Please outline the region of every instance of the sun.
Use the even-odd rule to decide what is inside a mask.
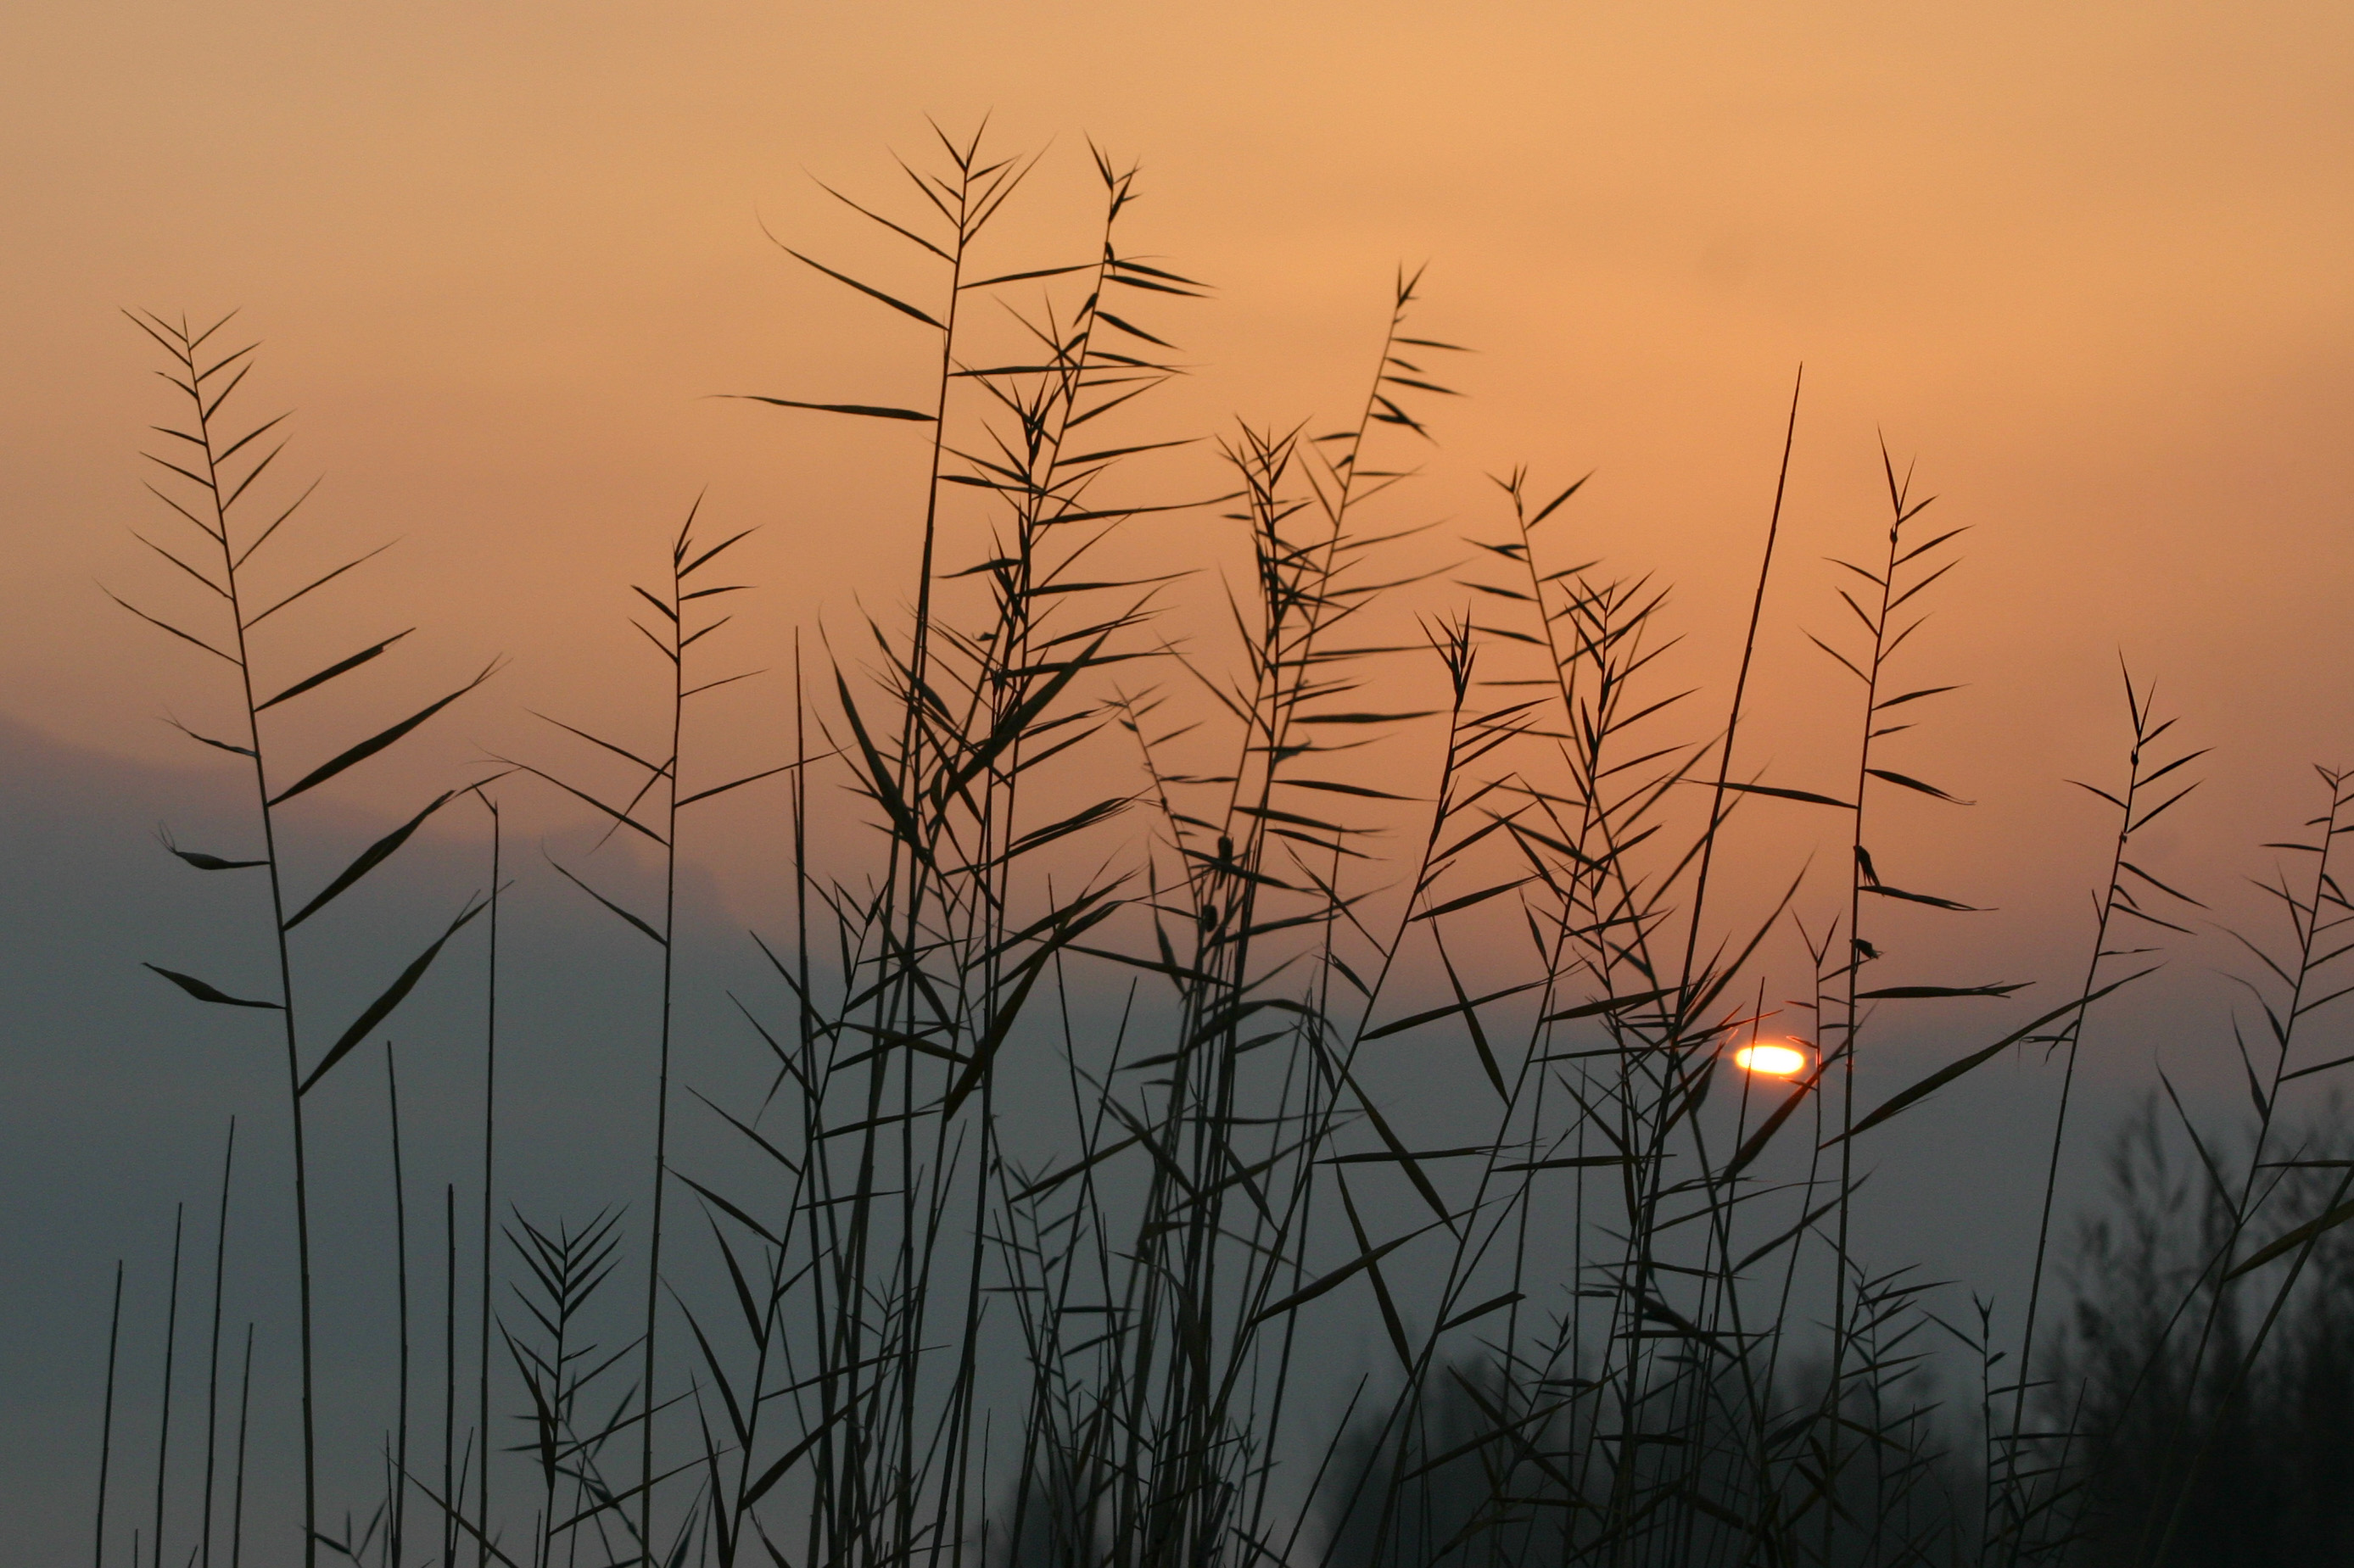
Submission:
[[[1734,1064],[1743,1070],[1763,1076],[1787,1078],[1803,1072],[1809,1065],[1809,1054],[1797,1046],[1784,1043],[1759,1043],[1737,1049],[1734,1055]]]

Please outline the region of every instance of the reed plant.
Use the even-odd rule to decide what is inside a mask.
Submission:
[[[1851,751],[1807,777],[1766,772],[1748,727],[1802,408],[1794,387],[1743,640],[1723,705],[1670,681],[1671,597],[1660,577],[1612,564],[1577,521],[1580,489],[1509,472],[1447,569],[1401,567],[1416,467],[1457,398],[1461,346],[1426,334],[1421,274],[1403,270],[1346,418],[1193,438],[1152,428],[1150,394],[1184,371],[1169,325],[1208,291],[1130,245],[1137,173],[1092,149],[1099,217],[1062,260],[999,261],[1002,216],[1035,167],[972,133],[903,167],[913,198],[836,197],[922,276],[920,290],[787,245],[816,281],[921,333],[925,393],[899,407],[801,386],[742,397],[778,417],[912,427],[922,485],[908,616],[790,647],[786,759],[731,778],[707,772],[708,694],[751,673],[710,659],[747,529],[706,531],[699,501],[634,599],[664,687],[649,743],[564,721],[457,781],[300,903],[281,863],[287,803],[407,738],[491,672],[295,774],[264,716],[389,652],[396,633],[281,687],[249,633],[366,559],[264,594],[251,563],[295,507],[249,520],[276,428],[222,422],[250,359],[184,323],[141,316],[187,406],[159,493],[220,559],[160,552],[218,600],[222,629],[133,611],[234,671],[231,736],[192,736],[251,768],[258,849],[239,858],[167,846],[192,868],[267,879],[275,987],[253,998],[151,964],[196,1001],[276,1013],[286,1062],[301,1393],[302,1552],[384,1565],[1176,1568],[1958,1563],[2057,1560],[2114,1540],[2121,1497],[2145,1512],[2125,1562],[2182,1561],[2184,1508],[2303,1281],[2332,1270],[2354,1169],[2274,1130],[2285,1086],[2347,1064],[2301,1060],[2298,1022],[2333,999],[2348,909],[2331,864],[2354,786],[2329,772],[2306,877],[2278,885],[2289,940],[2251,944],[2264,1032],[2242,1046],[2259,1131],[2230,1179],[2191,1107],[2210,1233],[2170,1319],[2127,1333],[2161,1414],[2145,1415],[2088,1308],[2056,1332],[2045,1299],[2080,1048],[2098,1003],[2149,972],[2203,911],[2147,865],[2137,836],[2184,797],[2190,763],[2131,677],[2114,842],[2084,962],[2025,1024],[1979,1023],[2027,982],[1956,975],[1914,917],[1973,914],[1970,889],[1921,890],[1903,862],[1902,812],[1967,806],[1903,753],[1954,678],[1912,643],[1959,557],[1884,446],[1885,502],[1813,641],[1853,716]],[[380,1493],[322,1524],[305,1099],[485,913],[478,1255],[461,1315],[458,1186],[444,1183],[439,1476],[415,1436],[407,1176],[389,1045],[398,1402],[384,1430]],[[503,809],[525,783],[654,857],[651,904],[578,854],[549,867],[651,948],[643,1199],[584,1219],[499,1209],[499,1039]],[[1868,1256],[1856,1219],[1867,1148],[1918,1106],[1992,1060],[2041,1047],[2059,1074],[2029,1292],[2015,1339],[1988,1306],[1958,1330],[1903,1260]],[[466,792],[487,812],[489,879],[408,961],[337,954],[394,978],[329,1044],[296,1009],[308,924]],[[768,991],[735,996],[741,1033],[688,1044],[681,895],[695,807],[757,785],[790,847],[790,930],[752,934]],[[1749,824],[1766,815],[1838,842],[1838,865],[1754,896]],[[1983,1041],[1890,1092],[1891,1021],[1934,1008]],[[212,1560],[228,1185],[224,1167],[207,1358],[200,1561]],[[1176,520],[1239,562],[1209,632],[1179,633],[1204,561],[1153,530]],[[1935,1346],[1957,1335],[1977,1363],[1978,1456],[1932,1392]],[[2171,1492],[2118,1491],[2115,1464],[2163,1425]],[[116,1358],[111,1342],[94,1562],[111,1564]],[[226,1558],[240,1562],[253,1331],[248,1328]],[[146,1562],[166,1542],[174,1308]],[[748,1097],[682,1074],[722,1050],[748,1054],[769,1086]],[[1376,1361],[1351,1391],[1331,1345],[1363,1330]],[[1214,481],[1155,478],[1153,455],[1192,448]],[[1795,1065],[1780,1077],[1740,1069],[1778,1031]]]

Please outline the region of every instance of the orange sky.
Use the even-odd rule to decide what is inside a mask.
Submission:
[[[1048,144],[1033,226],[1008,231],[1009,265],[1059,260],[1053,218],[1084,214],[1086,137],[1146,166],[1134,242],[1219,290],[1166,321],[1199,370],[1157,416],[1182,434],[1237,413],[1284,424],[1357,397],[1394,263],[1429,260],[1426,329],[1483,350],[1462,366],[1426,482],[1394,516],[1490,520],[1479,474],[1526,460],[1548,476],[1598,471],[1579,519],[1596,553],[1677,580],[1696,674],[1722,690],[1724,634],[1744,610],[1793,366],[1808,365],[1785,562],[1763,657],[1759,761],[1806,785],[1826,682],[1795,628],[1829,622],[1826,553],[1866,546],[1877,510],[1876,427],[1973,535],[1923,673],[1968,682],[1913,758],[1984,806],[1964,831],[1922,837],[1927,874],[1975,876],[1988,901],[2075,908],[2098,832],[2057,780],[2114,765],[2115,654],[2122,646],[2219,757],[2170,853],[2218,882],[2298,809],[2303,764],[2354,757],[2354,690],[2344,675],[2354,373],[2354,18],[2344,5],[545,5],[429,0],[411,5],[18,5],[0,26],[0,198],[9,215],[0,438],[11,567],[0,586],[0,706],[82,745],[175,757],[153,715],[201,689],[90,586],[159,587],[124,527],[147,516],[132,450],[156,401],[148,348],[116,307],[243,309],[268,344],[255,406],[299,408],[297,466],[327,473],[319,526],[364,544],[399,535],[351,613],[425,629],[383,702],[504,651],[515,662],[451,744],[512,746],[523,706],[619,712],[621,584],[703,486],[716,525],[764,524],[747,552],[770,595],[747,616],[747,656],[769,663],[791,622],[901,601],[917,470],[906,435],[705,400],[730,390],[891,402],[921,386],[923,341],[783,259],[758,227],[917,286],[805,177],[887,190],[888,156],[989,111],[1007,148]],[[1989,869],[1980,852],[2002,832],[2031,847]]]

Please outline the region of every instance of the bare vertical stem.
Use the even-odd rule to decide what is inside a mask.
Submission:
[[[1679,1010],[1686,1006],[1681,995],[1690,989],[1714,851],[1723,819],[1723,805],[1747,684],[1759,632],[1785,498],[1803,381],[1803,364],[1796,376],[1769,524],[1720,756],[1720,765],[1712,797],[1708,827],[1702,838],[1691,903],[1691,913],[1679,991]]]
[[[444,1366],[442,1456],[443,1568],[456,1568],[460,1500],[455,1489],[458,1468],[455,1447],[456,1357],[456,1287],[457,1259],[454,1183],[445,1185],[445,1217]]]
[[[669,1123],[667,1114],[673,1044],[678,816],[681,739],[686,694],[683,628],[680,617],[682,567],[694,519],[692,511],[672,552],[669,615],[673,676],[667,802],[663,843],[663,911],[662,924],[662,968],[654,1150],[643,1338],[639,1528],[641,1550],[651,1558],[653,1552],[653,1514],[657,1348]]]
[[[94,1568],[104,1568],[104,1549],[107,1494],[111,1465],[111,1443],[124,1265],[118,1259],[111,1318],[94,1529]]]
[[[296,1223],[301,1385],[304,1568],[315,1568],[317,1559],[316,1446],[313,1299],[303,1089],[283,877],[277,844],[274,800],[269,787],[249,644],[249,621],[244,610],[240,568],[259,539],[241,556],[230,538],[230,508],[235,492],[225,492],[222,464],[228,459],[213,434],[213,418],[237,383],[207,402],[204,381],[240,356],[233,355],[207,371],[199,369],[198,350],[227,320],[198,334],[184,323],[175,334],[158,333],[148,323],[140,323],[175,354],[189,378],[182,387],[190,397],[196,429],[191,439],[203,458],[202,484],[209,504],[210,522],[203,524],[218,544],[223,563],[222,583],[216,586],[227,601],[234,634],[232,662],[238,671],[246,723],[245,752],[251,761],[270,892],[287,1078]]]
[[[232,1116],[227,1137],[217,1215],[212,1319],[209,1332],[207,1377],[206,1444],[201,1522],[200,1560],[206,1568],[210,1568],[212,1557],[218,1404],[218,1368],[225,1277],[226,1245],[237,1122]]]
[[[2106,797],[2118,809],[2118,825],[2109,872],[2080,990],[2081,1000],[2062,1031],[2065,1052],[2062,1086],[2052,1129],[2018,1364],[2015,1370],[2010,1428],[2003,1459],[2003,1489],[2010,1516],[2005,1526],[2010,1540],[2005,1559],[2015,1564],[2024,1549],[2028,1510],[2017,1489],[2026,1399],[2031,1383],[2032,1362],[2060,1167],[2082,1037],[2104,959],[2112,956],[2106,946],[2115,916],[2122,906],[2131,914],[2140,912],[2121,899],[2122,882],[2129,868],[2125,858],[2138,825],[2147,749],[2172,724],[2151,726],[2150,692],[2136,694],[2129,671],[2125,672],[2125,688],[2133,734],[2126,779],[2120,797]],[[2157,770],[2159,778],[2200,754],[2193,753]]]
[[[393,1489],[387,1527],[389,1561],[397,1568],[404,1563],[405,1513],[408,1478],[408,1459],[410,1422],[411,1356],[410,1298],[402,1142],[394,1048],[389,1039],[385,1044],[396,1228],[398,1367],[398,1390]]]
[[[185,1204],[175,1206],[175,1234],[167,1305],[166,1337],[163,1367],[161,1408],[158,1426],[154,1521],[152,1547],[153,1559],[159,1566],[163,1563],[164,1520],[165,1509],[171,1414],[176,1345],[176,1324]]]
[[[477,1402],[478,1427],[482,1434],[477,1480],[477,1509],[483,1529],[478,1539],[478,1568],[488,1568],[491,1516],[489,1394],[491,1368],[493,1266],[499,942],[503,837],[499,807],[478,787],[473,792],[489,811],[493,827],[488,919],[482,1150],[482,1232]]]
[[[249,1321],[241,1370],[238,1435],[235,1457],[234,1479],[230,1519],[230,1568],[241,1568],[242,1526],[254,1326]]]

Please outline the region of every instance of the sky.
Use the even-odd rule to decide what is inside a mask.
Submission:
[[[1832,556],[1871,550],[1885,518],[1881,443],[1968,535],[1914,654],[1925,683],[1960,683],[1905,756],[1977,807],[1897,814],[1885,859],[2004,916],[1953,945],[1972,966],[2049,981],[2104,851],[2100,813],[2067,784],[2121,766],[2120,659],[2209,757],[2152,852],[2224,922],[2257,918],[2246,884],[2314,802],[2311,766],[2354,762],[2341,614],[2353,577],[2354,15],[2338,5],[1393,4],[565,5],[429,0],[414,5],[18,5],[0,24],[0,323],[13,350],[0,365],[0,715],[49,843],[146,841],[160,791],[195,761],[159,715],[207,713],[206,674],[102,598],[185,604],[131,531],[156,522],[136,452],[169,407],[127,308],[239,320],[264,346],[247,398],[258,413],[293,409],[290,472],[324,476],[296,562],[398,541],[292,650],[419,628],[352,701],[368,713],[507,663],[408,758],[348,779],[352,824],[408,810],[429,781],[549,740],[530,712],[630,728],[657,692],[624,610],[690,504],[732,533],[754,582],[731,645],[757,666],[905,606],[920,503],[920,452],[906,431],[726,401],[726,393],[888,404],[923,387],[921,334],[791,260],[779,242],[912,292],[927,280],[817,185],[900,204],[894,154],[927,159],[937,123],[1043,159],[998,241],[1007,270],[1062,260],[1089,232],[1089,143],[1141,170],[1129,243],[1210,290],[1160,314],[1191,373],[1160,395],[1152,429],[1186,437],[1324,417],[1360,399],[1398,268],[1426,268],[1414,330],[1468,346],[1385,522],[1436,525],[1401,557],[1437,575],[1396,598],[1396,620],[1458,608],[1457,538],[1500,525],[1491,475],[1527,463],[1543,487],[1593,474],[1567,518],[1582,552],[1676,585],[1674,672],[1721,706],[1768,514],[1794,376],[1806,375],[1748,743],[1772,782],[1822,789],[1850,726],[1808,633],[1839,628]],[[2143,1091],[2184,1018],[2221,1026],[2230,943],[2207,923],[2093,1059],[2112,1106]],[[53,972],[27,963],[19,1083],[82,1104],[49,1054],[75,1033]],[[717,930],[774,916],[773,859],[693,847]],[[748,687],[710,741],[714,768],[776,759],[786,703],[775,676]],[[1154,526],[1138,555],[1214,579],[1235,544],[1201,516]],[[1216,464],[1204,443],[1138,460],[1134,494],[1205,493]],[[1807,859],[1811,824],[1760,811],[1751,897]],[[95,975],[150,956],[98,902],[69,903]]]
[[[924,281],[814,183],[882,201],[938,123],[1047,156],[1002,242],[1013,265],[1057,258],[1087,222],[1087,143],[1143,168],[1130,241],[1215,289],[1169,323],[1195,373],[1162,397],[1156,434],[1291,423],[1356,399],[1395,267],[1426,265],[1423,329],[1471,346],[1402,521],[1494,522],[1488,473],[1595,474],[1576,518],[1596,555],[1674,582],[1712,687],[1744,606],[1792,374],[1808,374],[1759,687],[1804,745],[1826,670],[1798,634],[1833,609],[1827,555],[1868,546],[1882,438],[1970,538],[1935,646],[1970,678],[1939,736],[2005,833],[2058,810],[2051,781],[2107,756],[2121,654],[2216,748],[2209,823],[2221,842],[2260,841],[2348,728],[2329,624],[2348,569],[2342,430],[2349,397],[2349,18],[2333,6],[1872,6],[1197,5],[1182,26],[1147,7],[682,5],[663,8],[456,4],[403,8],[28,6],[11,18],[0,183],[15,221],[0,401],[16,569],[1,587],[0,711],[78,745],[162,760],[175,672],[90,589],[155,586],[131,527],[153,518],[133,448],[160,414],[152,347],[117,312],[243,313],[264,348],[254,408],[297,410],[289,467],[323,476],[323,550],[395,540],[366,590],[419,637],[420,682],[513,659],[477,743],[499,747],[523,708],[595,709],[620,657],[620,585],[699,493],[716,522],[756,524],[754,645],[905,600],[919,465],[909,436],[714,399],[736,391],[885,402],[921,384],[921,331],[799,267],[769,237],[911,290]],[[1198,449],[1145,472],[1163,491],[1203,475]]]

